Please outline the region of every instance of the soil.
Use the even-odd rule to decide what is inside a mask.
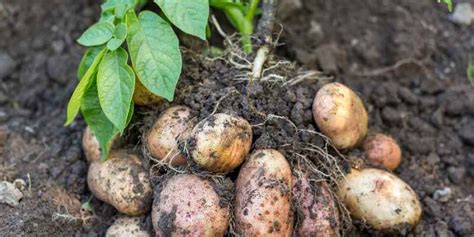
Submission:
[[[314,134],[298,133],[293,125],[286,120],[267,116],[272,114],[287,118],[299,129],[316,129],[310,109],[315,92],[328,80],[320,76],[292,85],[281,85],[308,72],[299,68],[303,65],[307,70],[321,70],[354,89],[364,101],[370,114],[370,130],[388,133],[398,140],[404,153],[402,163],[395,173],[414,188],[423,205],[423,218],[415,229],[401,234],[412,236],[470,236],[473,232],[474,207],[473,203],[474,185],[474,87],[470,85],[465,76],[469,53],[474,51],[474,27],[456,25],[448,20],[444,7],[431,0],[416,1],[402,0],[398,1],[342,0],[338,1],[302,0],[300,5],[294,0],[279,19],[283,28],[280,40],[284,45],[277,48],[276,53],[298,64],[281,63],[279,67],[266,71],[267,81],[254,83],[248,86],[248,81],[241,81],[247,71],[237,68],[223,60],[208,60],[191,52],[184,52],[185,62],[176,100],[173,104],[184,104],[197,111],[202,119],[215,111],[235,114],[246,118],[253,126],[254,148],[277,148],[291,158],[304,142],[324,146],[324,139]],[[0,81],[0,180],[11,181],[21,177],[27,183],[23,199],[15,208],[0,203],[0,233],[9,236],[38,235],[42,236],[103,235],[108,227],[118,215],[114,208],[93,198],[91,202],[94,209],[93,216],[80,208],[91,196],[86,184],[87,163],[81,148],[81,138],[85,123],[79,118],[70,126],[64,127],[66,102],[77,82],[75,71],[84,50],[73,40],[97,18],[100,9],[98,1],[48,0],[28,1],[27,0],[0,2]],[[156,109],[138,108],[130,134],[135,134],[169,104],[165,103]],[[383,235],[357,224],[348,236]],[[129,139],[129,144],[139,152],[139,140],[136,136]],[[313,155],[319,168],[330,161],[316,161],[319,156]],[[445,188],[452,190],[449,197],[440,195]],[[274,57],[266,68],[282,59]],[[329,163],[329,167],[323,171],[330,173],[334,163]],[[353,150],[348,155],[361,153]]]

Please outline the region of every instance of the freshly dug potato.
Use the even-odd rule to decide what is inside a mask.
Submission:
[[[169,108],[162,113],[148,133],[146,141],[147,147],[152,156],[159,160],[170,164],[174,166],[185,165],[187,162],[185,155],[181,154],[178,148],[178,140],[186,140],[190,135],[191,131],[195,124],[193,120],[192,112],[190,108],[183,106],[175,106]]]
[[[253,153],[241,168],[236,183],[236,188],[234,209],[235,215],[237,233],[243,236],[291,236],[293,227],[293,212],[291,206],[292,175],[290,167],[284,156],[276,150],[267,149],[265,150],[258,150]]]
[[[99,142],[96,137],[93,133],[90,127],[86,127],[85,132],[84,130],[82,141],[82,145],[86,158],[86,160],[90,163],[101,160],[101,155],[102,155],[100,146]],[[117,135],[112,141],[112,145],[110,146],[116,146],[119,139],[119,136]]]
[[[368,168],[360,171],[354,169],[340,182],[338,194],[343,201],[353,217],[359,220],[364,221],[375,229],[392,231],[413,226],[417,224],[420,218],[422,210],[416,194],[409,185],[394,175],[386,171],[372,168]]]
[[[188,141],[190,154],[194,162],[211,172],[227,172],[239,166],[243,161],[250,149],[252,140],[252,130],[250,124],[244,119],[239,117],[221,113],[217,113],[198,123],[193,130],[190,138]]]
[[[162,102],[163,98],[154,94],[144,87],[144,85],[136,77],[135,84],[135,88],[133,96],[133,100],[136,105],[141,106],[149,106],[156,105]]]
[[[147,228],[145,223],[143,223],[142,218],[138,217],[128,217],[124,216],[115,220],[115,222],[108,228],[106,233],[106,237],[149,237],[151,236]]]
[[[211,237],[216,236],[224,236],[229,224],[230,215],[228,206],[222,204],[219,196],[214,189],[210,181],[201,178],[195,175],[189,174],[181,174],[172,177],[164,182],[163,187],[155,192],[155,198],[152,210],[152,220],[156,236],[207,236]]]
[[[337,149],[347,149],[352,148],[360,143],[367,134],[368,122],[368,114],[360,98],[349,88],[339,83],[331,83],[322,87],[316,94],[313,104],[313,115],[314,119],[322,133],[329,137]]]
[[[89,188],[95,197],[115,207],[121,213],[131,216],[137,216],[145,214],[150,210],[153,192],[150,185],[149,174],[142,166],[141,162],[135,154],[125,150],[111,151],[108,160],[101,162],[93,162],[90,166],[88,172],[87,180]]]
[[[334,198],[330,192],[328,184],[324,181],[314,182],[310,183],[308,175],[306,172],[299,176],[294,176],[293,181],[294,179],[293,191],[295,203],[295,207],[298,214],[297,226],[295,227],[297,235],[299,236],[330,237],[339,236],[339,215]]]
[[[395,140],[392,137],[379,133],[372,136],[367,137],[364,142],[363,147],[366,153],[367,159],[372,163],[376,165],[384,167],[391,170],[395,170],[400,164],[401,160],[401,150],[399,146]]]

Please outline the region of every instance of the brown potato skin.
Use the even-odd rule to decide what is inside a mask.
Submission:
[[[364,142],[363,147],[366,153],[366,156],[369,161],[374,164],[391,170],[395,170],[401,163],[401,150],[399,146],[395,140],[391,137],[380,133],[367,137]]]
[[[90,191],[99,199],[114,206],[119,212],[131,216],[139,216],[147,213],[150,209],[153,195],[150,183],[148,172],[143,168],[140,159],[134,154],[125,150],[117,150],[111,152],[108,159],[105,161],[94,162],[90,165],[87,178],[87,181]]]
[[[313,115],[314,119],[322,133],[329,137],[337,149],[349,149],[355,147],[363,140],[367,133],[368,125],[368,115],[361,99],[351,89],[340,83],[334,82],[336,83],[330,83],[322,87],[317,93],[313,102]]]
[[[84,131],[82,141],[82,145],[86,158],[86,160],[90,163],[97,161],[99,161],[101,156],[101,151],[99,143],[97,139],[90,129],[90,127],[86,127]]]
[[[243,161],[246,155],[249,153],[252,141],[252,130],[250,125],[245,119],[235,116],[221,113],[217,113],[198,123],[194,129],[188,143],[190,147],[190,153],[192,158],[195,163],[211,172],[222,173],[227,172],[239,166]]]
[[[191,174],[181,174],[172,177],[165,181],[161,190],[155,192],[155,198],[152,210],[152,221],[156,236],[206,236],[213,237],[224,236],[229,225],[230,213],[228,206],[220,205],[220,198],[214,189],[211,182]]]
[[[135,84],[135,88],[133,96],[133,100],[136,105],[141,106],[150,106],[157,105],[163,102],[163,98],[154,94],[144,87],[144,86],[136,76]]]
[[[330,237],[339,236],[339,224],[340,222],[338,210],[336,207],[335,199],[330,192],[328,184],[324,181],[319,181],[316,183],[310,183],[307,172],[302,174],[303,175],[294,176],[293,195],[294,193],[295,206],[298,216],[297,226],[295,228],[298,236]]]
[[[114,223],[108,228],[105,236],[108,237],[149,237],[151,236],[148,230],[143,228],[142,226],[141,219],[140,217],[131,217],[123,216],[114,221]]]
[[[187,164],[187,159],[178,149],[178,140],[182,140],[184,141],[189,138],[191,131],[195,124],[191,109],[185,106],[175,106],[167,109],[160,115],[148,133],[146,141],[147,148],[153,157],[166,163],[170,163],[173,167]]]
[[[291,169],[285,158],[279,151],[269,149],[255,151],[242,166],[236,181],[236,193],[234,207],[234,211],[236,223],[235,229],[237,233],[243,236],[291,236],[293,229],[293,211],[291,207],[291,198],[292,178]]]

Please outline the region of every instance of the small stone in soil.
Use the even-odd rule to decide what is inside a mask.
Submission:
[[[433,194],[433,198],[438,201],[443,203],[449,201],[451,197],[452,193],[451,189],[448,187],[444,187],[446,188],[436,190]]]
[[[462,183],[465,177],[466,171],[464,167],[449,167],[448,170],[448,175],[450,179],[453,183],[458,184]]]
[[[7,76],[12,72],[16,65],[15,61],[6,53],[4,52],[0,52],[0,79],[1,79]]]
[[[0,203],[4,203],[6,204],[14,207],[18,205],[23,196],[22,192],[15,187],[15,185],[9,182],[5,181],[4,181],[0,183]]]

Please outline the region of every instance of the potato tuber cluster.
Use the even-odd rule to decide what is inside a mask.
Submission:
[[[145,169],[139,157],[130,151],[113,149],[106,161],[100,161],[100,150],[97,140],[89,129],[84,132],[83,147],[90,165],[87,179],[90,191],[99,199],[113,206],[120,212],[129,216],[117,219],[107,232],[107,236],[151,236],[147,230],[141,228],[140,219],[132,216],[150,215],[155,236],[224,236],[230,234],[245,236],[340,236],[342,232],[342,215],[339,209],[340,205],[345,205],[352,217],[382,231],[392,231],[402,227],[413,227],[420,220],[421,206],[416,195],[410,186],[391,173],[376,168],[353,169],[344,177],[339,177],[338,183],[319,174],[294,158],[284,157],[285,152],[272,149],[257,149],[250,154],[253,136],[252,125],[243,117],[222,113],[211,114],[198,122],[199,115],[187,106],[171,106],[162,112],[153,125],[144,135],[144,147],[164,173],[153,182],[153,192],[148,170]],[[362,143],[369,165],[394,170],[401,164],[401,149],[392,137],[382,134],[377,134],[366,137],[368,130],[368,114],[361,99],[349,88],[339,83],[331,83],[322,87],[315,96],[312,111],[315,122],[322,133],[327,136],[337,149],[346,150],[354,148]],[[233,177],[235,185],[224,186],[219,177]],[[227,175],[235,169],[237,177]]]

